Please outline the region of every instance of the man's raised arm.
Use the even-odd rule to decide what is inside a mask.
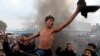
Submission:
[[[76,10],[70,17],[69,16],[67,20],[60,25],[58,27],[54,28],[54,32],[59,32],[60,31],[71,23],[75,18],[78,14],[79,12],[79,5],[78,5]]]

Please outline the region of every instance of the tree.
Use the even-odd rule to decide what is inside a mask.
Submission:
[[[0,29],[1,31],[5,31],[7,27],[7,24],[4,22],[0,20]]]

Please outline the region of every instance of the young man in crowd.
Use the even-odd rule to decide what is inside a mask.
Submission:
[[[65,50],[61,51],[61,47],[58,47],[56,51],[56,55],[59,56],[76,56],[76,53],[74,51],[71,43],[67,43]]]
[[[83,52],[85,53],[81,56],[93,56],[92,53],[92,51],[88,49],[87,49]]]
[[[37,48],[37,52],[35,52],[41,56],[51,56],[52,52],[51,53],[51,48],[53,41],[55,33],[59,32],[60,31],[70,24],[75,18],[78,14],[79,12],[79,6],[78,4],[77,8],[73,14],[64,21],[66,22],[64,22],[58,26],[54,28],[54,26],[53,28],[55,18],[52,16],[47,16],[45,19],[45,27],[42,29],[36,34],[29,37],[23,40],[31,40],[37,37],[39,37],[39,43]]]
[[[92,56],[98,56],[96,52],[96,48],[97,48],[95,44],[93,43],[89,43],[87,49],[91,50],[92,52]]]
[[[0,56],[4,56],[3,50],[1,48],[0,51]]]
[[[35,51],[35,40],[34,39],[29,41],[22,41],[23,38],[27,36],[21,36],[20,38],[19,36],[18,42],[20,50],[21,50],[26,53],[31,54],[33,54]]]
[[[20,51],[18,43],[13,43],[11,47],[11,49],[8,42],[8,38],[6,34],[3,32],[2,31],[3,44],[3,49],[6,56],[31,56],[27,54],[22,52],[23,51]]]

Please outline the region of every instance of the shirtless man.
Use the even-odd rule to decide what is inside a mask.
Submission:
[[[24,40],[31,40],[37,37],[39,37],[39,43],[37,48],[37,52],[35,52],[41,56],[51,56],[52,52],[51,53],[51,48],[54,37],[55,33],[59,32],[60,31],[71,23],[78,14],[79,12],[79,5],[78,5],[76,10],[70,17],[69,16],[67,20],[60,25],[54,28],[53,26],[54,22],[54,17],[52,16],[47,16],[45,19],[45,27],[36,34],[29,37]]]

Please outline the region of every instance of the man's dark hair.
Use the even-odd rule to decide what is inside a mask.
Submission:
[[[81,55],[84,56],[85,56],[85,52],[88,51],[91,53],[92,56],[92,51],[89,49],[85,49],[84,54]]]
[[[67,45],[71,45],[71,43],[67,43]]]
[[[45,17],[45,21],[48,21],[49,19],[53,19],[54,22],[54,17],[50,15]]]
[[[92,55],[92,51],[89,49],[85,49],[85,51],[90,51]]]
[[[94,43],[90,43],[87,45],[93,47],[93,49],[96,49],[96,45]]]

